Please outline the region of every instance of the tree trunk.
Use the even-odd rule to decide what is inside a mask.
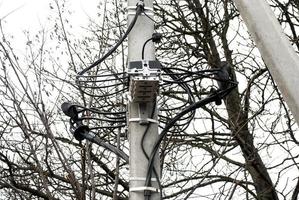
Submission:
[[[241,108],[241,100],[238,93],[237,88],[227,97],[226,101],[226,105],[228,113],[230,124],[230,128],[236,141],[237,141],[242,151],[243,155],[245,159],[247,169],[250,174],[255,185],[256,193],[257,191],[257,196],[259,200],[278,200],[278,197],[268,172],[261,158],[258,153],[258,151],[255,147],[253,141],[253,137],[248,128],[248,120],[247,115]]]

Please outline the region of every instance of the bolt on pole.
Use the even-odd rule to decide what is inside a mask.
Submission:
[[[158,189],[155,191],[151,192],[150,200],[160,200],[159,188],[157,180],[159,177],[156,177],[154,173],[152,175],[152,180],[150,189],[145,187],[145,181],[147,174],[148,160],[142,149],[142,136],[146,133],[143,145],[147,155],[150,155],[153,146],[158,137],[157,109],[155,97],[153,101],[143,102],[128,101],[128,131],[130,150],[129,160],[130,180],[129,189],[130,187],[129,200],[145,200],[144,193],[147,190]],[[134,27],[128,37],[128,63],[132,62],[141,61],[142,64],[142,48],[144,43],[151,38],[154,31],[154,23],[145,15],[141,13]],[[144,53],[144,60],[151,61],[155,60],[155,48],[151,40],[146,46]],[[143,2],[135,0],[128,0],[128,25],[132,20],[136,12],[136,4]],[[144,0],[144,12],[151,16],[153,15],[153,0]],[[160,170],[160,161],[157,154],[154,161],[155,168],[159,176]],[[130,87],[133,87],[131,80]]]
[[[243,19],[261,54],[270,72],[288,105],[298,124],[299,124],[299,94],[298,90],[299,80],[298,76],[299,72],[299,58],[284,33],[278,21],[267,2],[262,0],[234,0],[237,7]]]

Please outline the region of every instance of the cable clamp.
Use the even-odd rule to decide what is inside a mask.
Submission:
[[[153,192],[160,193],[160,190],[156,188],[152,187],[149,187],[144,186],[140,187],[134,187],[129,189],[130,192],[141,192],[148,191]]]
[[[137,2],[136,6],[137,8],[140,7],[143,9],[144,9],[145,5],[144,1],[139,0],[139,2]]]
[[[132,181],[146,181],[146,178],[144,177],[130,177],[129,180]],[[153,182],[157,182],[157,179],[155,178],[151,178],[152,183]]]
[[[140,122],[138,123],[142,122],[142,125],[144,123],[148,123],[149,122],[158,124],[159,123],[158,120],[156,120],[149,118],[132,118],[128,120],[130,121],[128,122]]]
[[[145,7],[144,5],[143,10],[143,12],[139,15],[145,15],[146,12],[146,15],[150,16],[154,16],[154,9],[150,7]],[[135,15],[136,13],[136,6],[129,6],[127,7],[128,15]]]
[[[128,11],[132,10],[136,11],[136,6],[129,6],[126,8]],[[144,11],[149,11],[154,12],[154,9],[151,7],[144,7]]]

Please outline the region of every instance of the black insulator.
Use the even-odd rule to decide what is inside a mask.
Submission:
[[[69,102],[64,102],[61,106],[61,108],[64,114],[70,117],[71,119],[76,120],[78,117],[78,112],[75,106],[76,105],[74,105]]]
[[[155,43],[160,43],[162,38],[163,37],[161,33],[153,33],[152,36],[152,41]]]
[[[220,90],[224,90],[228,88],[230,84],[230,80],[231,70],[231,66],[228,62],[224,61],[221,61],[220,63],[219,70],[215,76],[218,80],[217,81]]]
[[[217,105],[221,105],[222,104],[222,100],[220,96],[218,94],[215,98],[215,104]],[[211,88],[210,92],[213,94],[216,94],[217,90],[215,88]]]
[[[80,121],[77,125],[76,123],[75,126],[73,125],[70,127],[70,131],[78,141],[81,141],[85,139],[85,134],[87,134],[90,130],[88,126],[87,125],[83,125]]]

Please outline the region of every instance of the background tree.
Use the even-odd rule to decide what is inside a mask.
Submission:
[[[203,79],[199,71],[218,69],[225,64],[230,67],[230,76],[240,84],[225,98],[222,105],[209,104],[181,118],[171,129],[161,144],[162,182],[164,199],[297,199],[299,190],[298,167],[298,142],[296,138],[297,126],[246,29],[232,1],[208,0],[156,0],[155,8],[157,31],[163,33],[164,39],[158,48],[157,57],[164,67],[163,83],[158,101],[160,108],[160,123],[161,129],[185,107],[203,99],[219,86],[215,80],[208,78]],[[24,33],[27,37],[25,56],[17,52],[8,33],[5,33],[5,24],[1,24],[0,58],[1,62],[0,89],[1,98],[0,109],[0,169],[1,173],[0,194],[6,199],[128,199],[128,166],[126,162],[103,147],[85,141],[79,142],[75,140],[69,131],[69,120],[59,109],[62,102],[69,101],[78,104],[85,121],[102,141],[116,146],[128,154],[128,147],[125,125],[126,100],[123,94],[127,90],[126,59],[126,43],[94,70],[89,71],[87,76],[76,79],[76,74],[107,52],[119,39],[126,29],[125,1],[108,0],[98,2],[99,15],[97,19],[91,19],[83,39],[72,33],[72,23],[68,18],[70,14],[67,3],[55,1],[49,6],[53,9],[50,26],[54,29],[43,29],[34,36],[29,33]],[[274,0],[269,1],[288,37],[298,52],[298,3],[291,0],[287,1]],[[215,73],[208,76],[215,79]]]
[[[280,170],[275,178],[272,173],[283,165],[284,161],[277,162],[280,158],[275,157],[271,164],[268,160],[270,151],[274,151],[277,143],[289,143],[285,146],[280,146],[289,156],[298,143],[293,134],[294,127],[285,105],[262,60],[256,52],[256,49],[249,36],[244,30],[244,26],[232,1],[164,1],[157,4],[157,12],[162,20],[161,24],[170,34],[161,54],[163,58],[169,57],[173,58],[167,65],[184,67],[191,70],[197,67],[206,68],[218,68],[223,60],[231,64],[233,76],[240,82],[238,89],[234,90],[225,100],[225,112],[212,106],[204,108],[205,112],[199,114],[198,118],[204,120],[210,119],[210,123],[204,132],[211,134],[200,143],[197,138],[189,145],[198,147],[202,153],[211,157],[206,163],[200,163],[203,167],[208,166],[209,169],[200,171],[203,175],[190,187],[189,191],[183,190],[185,198],[190,197],[202,187],[213,184],[219,186],[219,182],[224,182],[217,192],[211,194],[211,198],[231,198],[237,194],[245,194],[245,198],[270,199],[278,199],[278,196],[287,197],[279,188],[282,179]],[[297,193],[295,184],[291,187],[289,182],[287,187],[283,188],[290,192],[294,190],[293,197],[296,200]],[[239,162],[231,156],[237,152],[243,156],[244,161]],[[282,8],[286,5],[294,5],[290,2],[285,4],[275,1],[274,7]],[[288,20],[291,25],[292,29],[296,29],[292,21]],[[285,168],[297,165],[296,161]],[[181,140],[185,145],[188,137]],[[286,10],[282,15],[291,15]],[[182,146],[179,142],[175,140],[175,145]],[[292,7],[292,12],[296,12],[296,7]],[[296,32],[292,31],[293,36],[297,37]],[[213,165],[207,165],[215,159]],[[221,165],[222,171],[216,166]],[[191,89],[197,85],[190,85]],[[194,132],[200,132],[196,128]],[[185,183],[189,182],[187,177]],[[197,168],[201,169],[197,163]]]

